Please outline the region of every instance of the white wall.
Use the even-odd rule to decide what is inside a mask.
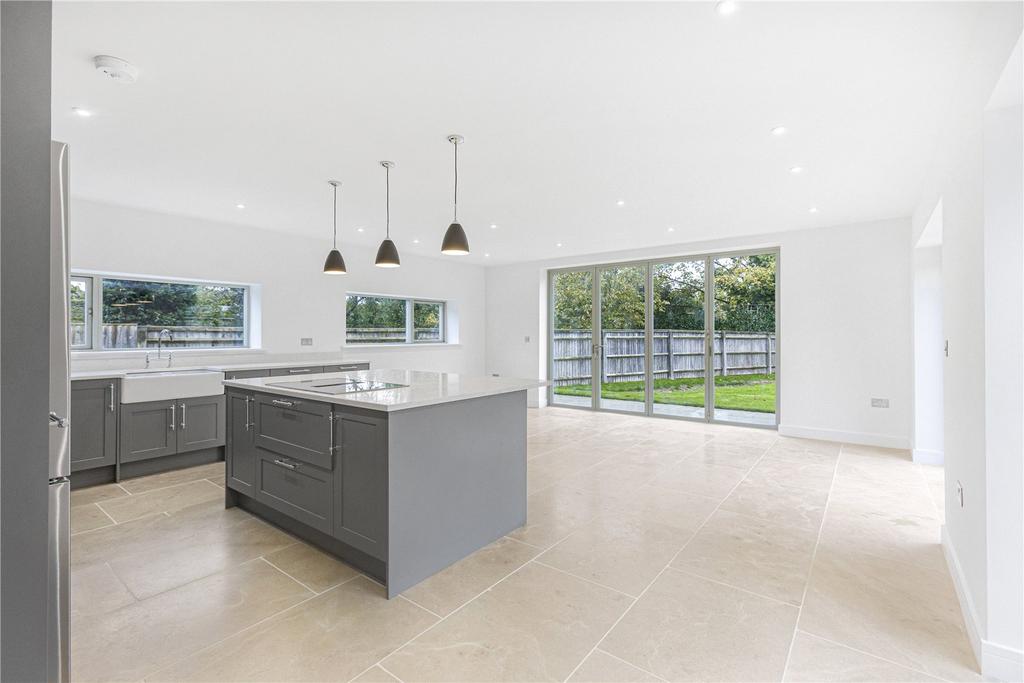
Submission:
[[[915,248],[913,254],[914,350],[914,429],[913,456],[915,461],[930,464],[942,464],[943,454],[943,345],[944,341],[942,315],[942,246]]]
[[[323,261],[330,246],[327,231],[321,241],[277,232],[73,199],[71,209],[71,268],[156,276],[216,280],[257,285],[261,312],[261,353],[227,352],[208,353],[176,352],[184,356],[178,364],[246,362],[255,356],[261,359],[279,356],[315,358],[319,356],[371,361],[378,368],[409,368],[479,374],[483,371],[485,338],[484,268],[446,258],[430,258],[404,253],[400,269],[375,268],[372,250],[341,244],[349,273],[341,277],[322,274]],[[450,319],[457,328],[457,344],[380,348],[350,347],[344,348],[345,291],[426,297],[447,300]],[[121,354],[75,354],[74,370],[139,365],[142,360]],[[300,337],[313,337],[314,347],[300,346]]]
[[[654,250],[638,250],[489,268],[487,272],[487,307],[494,313],[487,321],[487,371],[504,375],[539,377],[546,376],[546,271],[551,268],[616,261],[678,256],[722,250],[776,246],[780,247],[780,432],[909,448],[912,410],[910,220],[893,220],[873,223],[774,234],[746,240],[740,238],[688,244]],[[870,408],[871,397],[889,398],[890,409]]]

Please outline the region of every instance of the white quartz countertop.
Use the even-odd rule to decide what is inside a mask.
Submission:
[[[344,394],[328,394],[289,387],[274,386],[283,383],[299,382],[296,378],[277,377],[225,380],[225,386],[241,388],[322,402],[388,412],[526,390],[546,386],[548,382],[540,380],[430,372],[411,370],[382,369],[376,370],[304,375],[301,381],[305,382],[333,378],[346,378],[402,384],[406,387]]]
[[[238,371],[292,367],[314,367],[332,365],[346,365],[370,362],[365,360],[336,359],[277,361],[269,362],[252,362],[237,364],[222,364],[190,366],[186,365],[182,366],[141,368],[126,368],[82,371],[74,371],[70,373],[70,380],[103,379],[119,379],[130,373],[135,374],[149,372],[158,372],[196,370],[206,370],[216,372]]]

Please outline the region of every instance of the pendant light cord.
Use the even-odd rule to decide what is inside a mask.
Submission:
[[[390,213],[389,184],[389,174],[390,168],[385,165],[386,173],[386,238],[389,239]]]
[[[458,186],[458,141],[453,142],[454,148],[454,192],[454,222],[458,223],[457,210]]]
[[[333,185],[334,195],[334,202],[333,225],[333,245],[336,250],[337,223],[337,184]]]

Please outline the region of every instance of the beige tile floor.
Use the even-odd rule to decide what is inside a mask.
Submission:
[[[76,491],[72,495],[72,674],[75,681],[889,681],[978,680],[939,542],[942,508],[942,471],[913,464],[905,452],[779,437],[774,432],[550,408],[530,411],[528,524],[389,602],[376,582],[241,510],[224,510],[222,463]]]

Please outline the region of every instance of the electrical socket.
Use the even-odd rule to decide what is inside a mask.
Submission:
[[[529,336],[525,336],[524,339],[524,343],[530,343],[531,337]]]
[[[957,499],[961,508],[965,507],[964,506],[964,495],[963,486],[959,479],[956,483],[956,491]]]
[[[889,399],[885,398],[871,398],[871,407],[876,408],[889,408]]]
[[[300,345],[303,346],[312,346],[313,344],[313,338],[303,337],[304,338],[300,338]]]

